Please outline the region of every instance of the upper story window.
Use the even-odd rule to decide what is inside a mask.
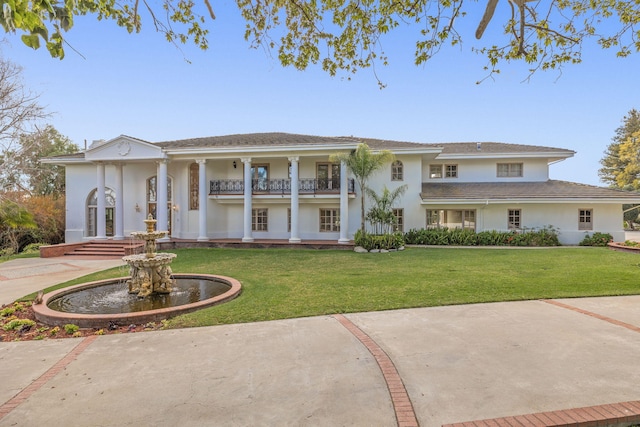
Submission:
[[[397,160],[392,163],[391,168],[391,177],[392,181],[403,181],[403,164],[401,161]]]
[[[436,165],[429,165],[429,176],[431,179],[446,178],[458,178],[458,165],[454,164]]]
[[[593,209],[579,209],[579,217],[578,230],[593,230]]]
[[[196,163],[192,163],[189,168],[189,210],[199,210],[199,165]]]
[[[456,165],[444,165],[445,171],[445,178],[457,178],[458,176],[458,166]]]
[[[497,177],[523,177],[523,163],[497,163]]]
[[[442,178],[442,165],[429,165],[429,178],[433,179]]]

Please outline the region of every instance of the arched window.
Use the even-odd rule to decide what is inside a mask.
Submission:
[[[196,163],[192,163],[189,168],[189,210],[199,210],[199,165]]]
[[[392,169],[391,177],[392,181],[403,181],[403,164],[401,161],[397,160],[392,163],[391,171]]]
[[[95,189],[88,195],[86,206],[86,233],[88,237],[95,237],[97,234],[97,189]],[[114,220],[115,198],[115,192],[109,188],[105,188],[106,203],[105,205],[106,227],[106,236],[109,237],[114,235]]]

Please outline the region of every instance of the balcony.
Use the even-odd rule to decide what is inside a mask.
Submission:
[[[304,178],[298,180],[299,194],[340,194],[340,179],[326,179]],[[287,195],[291,194],[291,179],[252,179],[252,194]],[[209,195],[235,195],[244,194],[244,181],[240,179],[227,179],[223,180],[210,180],[210,186]],[[348,193],[355,193],[355,183],[353,179],[348,179]]]

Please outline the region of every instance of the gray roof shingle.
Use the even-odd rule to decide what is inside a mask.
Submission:
[[[515,154],[522,153],[560,153],[573,154],[573,151],[564,149],[538,146],[489,142],[481,142],[479,150],[477,142],[453,143],[421,143],[356,137],[352,136],[334,137],[315,136],[284,133],[254,133],[250,134],[239,134],[188,139],[159,142],[154,144],[166,149],[217,147],[241,147],[315,145],[351,145],[363,142],[375,149],[443,149],[443,154],[469,154],[480,153],[495,154],[499,153],[506,154],[511,153]]]
[[[546,199],[629,199],[629,203],[640,202],[640,194],[638,193],[563,181],[553,180],[539,182],[496,182],[474,183],[422,183],[421,199],[430,200],[440,200],[444,201],[454,199],[483,200]]]

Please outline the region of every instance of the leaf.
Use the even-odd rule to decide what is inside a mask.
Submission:
[[[29,47],[34,48],[32,49],[37,49],[40,47],[40,43],[39,36],[36,34],[31,34],[27,35],[22,35],[21,38],[22,42]]]

